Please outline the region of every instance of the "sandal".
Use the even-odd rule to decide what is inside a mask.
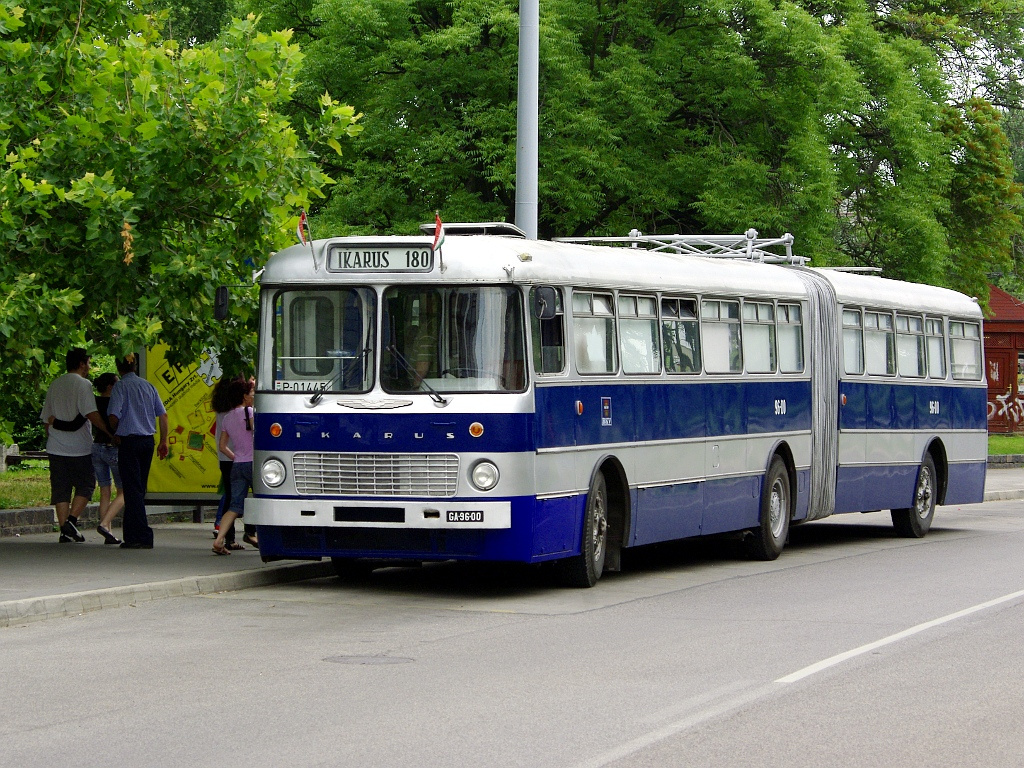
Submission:
[[[212,549],[212,552],[217,555],[230,555],[230,550],[222,545],[218,546],[215,544]]]
[[[244,550],[245,548],[244,546],[236,542],[231,543],[226,545],[227,550],[235,551]]]
[[[258,548],[258,542],[255,536],[248,534],[244,534],[242,538],[244,542],[248,543],[252,546]]]

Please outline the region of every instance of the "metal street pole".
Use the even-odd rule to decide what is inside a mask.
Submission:
[[[530,239],[536,239],[538,231],[538,129],[539,93],[539,0],[520,0],[520,23],[518,75],[516,189],[515,223]]]

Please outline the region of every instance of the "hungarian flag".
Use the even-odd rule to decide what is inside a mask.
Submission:
[[[296,232],[299,239],[303,245],[307,245],[307,235],[309,231],[307,220],[306,213],[303,209],[300,214],[299,220]]]
[[[443,222],[440,218],[439,213],[435,213],[435,229],[432,249],[435,251],[439,250],[443,244],[445,239],[445,234]]]

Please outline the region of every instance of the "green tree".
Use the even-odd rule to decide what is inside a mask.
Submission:
[[[298,210],[309,205],[331,179],[317,165],[317,154],[341,152],[340,140],[359,131],[353,108],[337,104],[322,91],[310,116],[297,128],[279,111],[297,89],[302,55],[288,32],[259,32],[255,17],[232,22],[215,44],[184,47],[160,36],[158,22],[146,15],[125,15],[125,4],[113,0],[85,3],[69,0],[44,0],[24,9],[7,0],[0,0],[0,217],[0,379],[6,397],[35,401],[47,365],[73,344],[117,354],[165,342],[176,362],[193,361],[204,348],[217,351],[228,368],[251,364],[255,354],[256,297],[252,274],[274,249],[291,242]],[[235,285],[233,311],[228,323],[215,323],[211,314],[216,285]]]
[[[793,231],[798,249],[819,264],[877,265],[889,276],[974,290],[985,273],[1005,258],[1005,245],[1020,228],[1020,190],[1008,183],[989,183],[987,174],[1004,172],[1006,147],[995,119],[978,123],[983,97],[990,103],[1018,98],[1021,67],[1021,0],[881,3],[858,0],[717,0],[677,3],[630,0],[546,0],[541,7],[540,235],[622,234],[635,226],[646,232]],[[325,159],[327,172],[343,179],[315,209],[318,233],[411,232],[437,208],[448,220],[514,218],[517,4],[509,0],[240,0],[264,14],[267,27],[293,26],[307,56],[304,82],[292,104],[293,115],[312,114],[317,93],[330,89],[365,113],[365,133],[357,152]],[[971,189],[989,188],[982,227],[971,227],[964,204]]]

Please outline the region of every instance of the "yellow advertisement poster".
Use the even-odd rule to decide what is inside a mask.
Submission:
[[[220,476],[215,439],[215,416],[210,403],[211,390],[222,374],[217,358],[204,354],[197,363],[187,366],[172,365],[165,358],[166,346],[161,345],[145,352],[143,377],[154,385],[167,410],[169,426],[169,455],[163,462],[154,456],[148,484],[147,499],[166,502],[213,501],[219,498],[218,488]]]

